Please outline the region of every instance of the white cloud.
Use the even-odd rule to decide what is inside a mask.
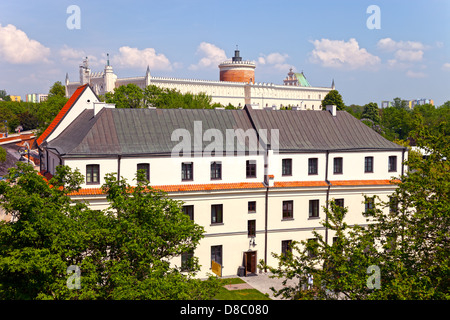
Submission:
[[[157,70],[172,70],[172,65],[168,58],[164,54],[156,53],[155,48],[146,48],[141,50],[137,48],[132,48],[127,46],[119,47],[119,54],[112,56],[111,60],[111,64],[115,66],[121,67],[142,68],[150,67],[150,69]]]
[[[202,42],[199,46],[196,53],[202,57],[197,64],[193,64],[189,66],[189,70],[195,70],[209,68],[217,68],[218,65],[227,59],[226,54],[224,50],[218,47],[213,44],[205,42]]]
[[[416,72],[409,70],[406,72],[406,76],[412,78],[423,78],[427,76],[425,73],[421,72]]]
[[[325,67],[342,68],[356,69],[365,68],[372,68],[377,66],[380,62],[380,57],[370,54],[365,48],[360,48],[358,42],[352,37],[349,41],[324,39],[311,41],[315,47],[311,54],[311,62],[320,64]]]
[[[377,46],[380,49],[386,51],[391,52],[402,49],[403,50],[422,50],[426,49],[426,46],[420,42],[414,41],[395,41],[390,38],[383,38],[378,41]]]
[[[49,62],[48,58],[50,54],[50,49],[46,47],[37,41],[32,39],[29,39],[26,33],[18,29],[13,25],[9,24],[4,27],[3,28],[0,23],[0,58],[7,62],[15,64],[25,64],[39,62]]]
[[[285,71],[289,69],[291,64],[287,64],[286,61],[289,57],[287,54],[283,54],[276,52],[266,55],[262,54],[257,60],[258,64],[263,65],[265,65],[281,71]]]
[[[421,61],[423,57],[423,53],[425,53],[421,50],[416,50],[418,51],[412,50],[408,50],[400,49],[396,51],[394,55],[396,59],[404,61]]]
[[[442,69],[446,71],[450,71],[450,63],[444,63],[442,67]]]

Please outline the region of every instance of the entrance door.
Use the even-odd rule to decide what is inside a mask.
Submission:
[[[249,273],[256,273],[256,268],[257,262],[256,251],[251,251],[253,252],[245,252],[244,254],[245,272],[246,276]]]

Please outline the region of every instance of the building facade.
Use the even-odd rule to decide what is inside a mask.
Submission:
[[[321,110],[321,102],[327,93],[334,88],[334,80],[331,87],[314,87],[310,85],[303,73],[293,73],[292,68],[288,76],[293,80],[280,85],[269,83],[258,83],[255,79],[255,71],[256,65],[253,61],[242,60],[238,49],[233,58],[223,62],[218,66],[220,71],[219,81],[157,77],[152,76],[148,67],[144,77],[118,78],[108,60],[103,72],[91,72],[87,57],[80,66],[80,81],[70,82],[67,74],[65,79],[66,96],[70,97],[80,85],[89,84],[97,95],[103,95],[107,92],[111,92],[120,85],[134,84],[143,89],[151,84],[162,88],[175,89],[183,93],[190,93],[195,94],[204,93],[212,97],[212,103],[219,103],[225,106],[230,104],[236,107],[243,107],[248,104],[255,108],[273,108],[277,109],[289,106],[304,110]]]
[[[230,276],[242,271],[247,274],[260,272],[256,263],[262,259],[273,266],[276,262],[271,253],[281,254],[289,249],[290,242],[313,239],[313,230],[323,234],[330,244],[334,236],[333,232],[324,228],[320,223],[324,216],[323,207],[333,198],[349,209],[346,220],[349,225],[373,223],[362,213],[367,209],[363,195],[377,195],[386,202],[396,188],[390,179],[403,173],[403,161],[407,156],[407,149],[387,140],[346,112],[330,106],[328,111],[254,109],[248,105],[241,110],[203,109],[115,109],[113,105],[102,104],[90,86],[85,85],[78,88],[49,127],[37,140],[41,157],[41,173],[53,174],[57,165],[67,165],[85,175],[81,190],[70,195],[76,201],[88,200],[93,209],[105,209],[109,205],[100,188],[107,173],[115,173],[131,182],[138,169],[145,169],[152,188],[167,192],[170,197],[184,202],[184,210],[197,223],[205,228],[205,236],[194,253],[202,267],[198,276],[203,277],[212,272],[212,260],[221,265],[221,276]],[[170,261],[179,267],[182,263],[182,256]]]

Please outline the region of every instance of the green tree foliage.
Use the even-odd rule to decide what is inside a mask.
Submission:
[[[324,208],[327,218],[322,225],[335,233],[333,244],[326,243],[322,234],[314,231],[316,241],[303,241],[292,246],[292,251],[285,256],[275,255],[279,262],[277,267],[266,266],[276,277],[298,280],[298,285],[289,286],[274,292],[284,298],[307,299],[450,299],[450,165],[448,161],[450,154],[450,137],[444,133],[442,125],[433,133],[423,125],[423,119],[418,118],[414,135],[418,145],[430,153],[428,158],[412,157],[406,163],[410,169],[397,183],[398,187],[387,202],[381,202],[375,197],[367,200],[375,201],[376,205],[365,214],[376,222],[365,227],[348,225],[345,218],[348,213],[346,208],[342,208],[331,201],[328,208]],[[313,285],[308,289],[308,275],[312,275]],[[372,272],[378,268],[379,276]]]
[[[115,104],[117,108],[142,108],[146,107],[167,108],[199,108],[197,109],[213,108],[211,101],[211,97],[203,93],[195,94],[189,93],[181,94],[178,90],[158,87],[154,85],[150,85],[143,90],[135,85],[129,84],[130,85],[117,87],[113,93],[106,93],[105,98],[105,102]]]
[[[377,103],[371,102],[365,105],[364,104],[363,111],[361,117],[363,119],[367,119],[371,120],[374,124],[378,124],[380,123],[380,119],[378,106]]]
[[[218,290],[218,282],[213,279],[202,281],[192,277],[199,266],[195,257],[189,262],[190,271],[183,272],[176,266],[169,264],[170,258],[194,250],[203,236],[203,228],[194,223],[182,211],[181,204],[150,188],[142,173],[138,177],[138,187],[132,188],[123,180],[117,181],[114,175],[108,175],[104,188],[111,205],[110,209],[102,211],[89,209],[85,203],[73,203],[68,196],[69,192],[78,189],[83,177],[78,171],[73,172],[69,167],[59,166],[55,175],[48,183],[27,164],[17,163],[17,169],[10,169],[7,181],[0,181],[0,203],[6,211],[14,216],[13,222],[0,222],[0,299],[211,299]],[[67,271],[70,266],[79,268],[81,272],[79,289],[68,286],[70,278]]]
[[[337,106],[337,110],[343,110],[345,109],[345,105],[343,101],[342,97],[338,91],[336,90],[331,90],[324,98],[322,101],[322,107],[325,111],[327,105],[335,105]]]
[[[48,95],[50,97],[58,96],[63,97],[65,96],[65,86],[59,81],[58,81],[54,83],[50,89]]]

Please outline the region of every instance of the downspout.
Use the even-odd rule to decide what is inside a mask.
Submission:
[[[120,179],[121,175],[120,177],[121,160],[121,157],[123,156],[119,155],[117,157],[118,162],[117,165],[117,180],[120,181],[121,177]]]
[[[326,184],[327,182],[328,188],[327,186],[326,201],[326,205],[327,211],[329,208],[329,196],[331,185],[330,181],[328,179],[328,172],[329,154],[329,150],[326,150],[326,160],[325,179]],[[326,219],[325,236],[325,243],[328,244],[328,215],[326,215]]]
[[[266,267],[267,263],[267,255],[268,247],[267,249],[268,239],[268,206],[269,186],[270,188],[269,179],[269,151],[271,147],[271,145],[270,144],[266,144],[264,160],[264,184],[266,188],[265,199],[265,217],[264,238],[264,266],[265,264],[264,272],[268,272]]]

